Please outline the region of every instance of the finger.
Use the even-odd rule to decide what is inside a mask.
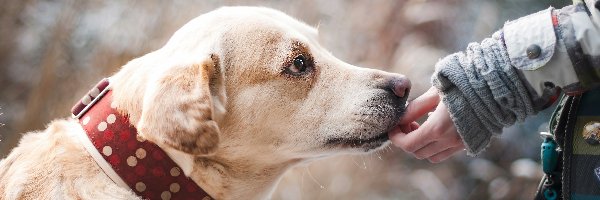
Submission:
[[[430,140],[435,142],[428,145],[414,152],[415,156],[421,159],[430,157],[443,151],[447,149],[452,148],[458,146],[462,146],[463,144],[462,140],[455,128],[448,118],[447,123],[435,117],[431,117],[424,124],[423,126],[433,126],[427,130],[429,130],[431,135]],[[430,120],[436,122],[435,124],[429,124]],[[438,110],[435,111],[438,112]]]
[[[451,148],[462,145],[461,141],[457,140],[450,138],[452,139],[447,139],[435,141],[422,148],[415,151],[414,154],[416,158],[421,159],[428,158],[439,153]]]
[[[428,158],[429,162],[434,163],[438,163],[443,161],[447,159],[456,153],[464,151],[464,145],[460,145],[443,151]]]
[[[426,121],[422,126],[408,134],[402,133],[390,134],[390,139],[395,146],[400,148],[406,152],[411,153],[417,150],[422,148],[435,140],[430,139],[433,132],[429,131],[429,127]]]
[[[439,95],[437,91],[433,86],[427,92],[410,102],[407,107],[404,115],[401,119],[399,123],[402,124],[406,124],[415,121],[419,118],[423,116],[435,108],[438,104],[440,100]]]
[[[401,126],[401,129],[403,133],[407,133],[407,134],[414,131],[414,130],[418,129],[420,125],[416,122],[411,122],[410,124],[404,125]]]
[[[410,125],[412,130],[411,132],[419,128],[420,126],[420,124],[416,122],[412,122]]]
[[[388,132],[388,137],[391,138],[398,134],[406,134],[411,132],[419,128],[420,125],[416,122],[413,122],[409,124],[404,124],[398,125]]]
[[[404,134],[408,133],[405,131],[411,128],[408,128],[409,124],[401,124],[403,125],[398,125],[393,128],[393,129],[388,132],[388,137],[391,138],[396,136],[394,135],[400,134]]]
[[[415,150],[415,154],[419,156],[421,158],[427,158],[437,154],[448,149],[456,147],[463,147],[464,149],[464,145],[460,137],[456,132],[450,131],[448,132],[443,133],[442,137],[438,138],[435,143],[431,143],[431,144],[416,151]]]

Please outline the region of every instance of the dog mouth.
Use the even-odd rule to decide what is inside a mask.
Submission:
[[[350,138],[332,138],[327,140],[325,144],[330,147],[347,148],[356,148],[365,150],[365,152],[375,149],[381,146],[389,140],[387,131],[382,133],[378,134],[373,137],[367,138],[358,138],[354,137]]]
[[[377,96],[364,104],[355,112],[354,117],[355,122],[352,129],[336,137],[330,138],[325,141],[325,145],[333,148],[354,149],[361,149],[367,152],[380,147],[387,143],[389,141],[388,134],[397,124],[405,112],[406,104],[406,98],[386,98],[386,96]]]

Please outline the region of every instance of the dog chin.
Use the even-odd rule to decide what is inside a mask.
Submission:
[[[404,109],[401,112],[388,114],[388,116],[393,116],[395,117],[380,119],[375,122],[359,122],[361,128],[350,132],[341,136],[329,138],[325,142],[325,146],[331,148],[349,150],[354,151],[358,150],[362,152],[370,152],[388,145],[389,141],[388,132],[395,128],[400,117],[395,116],[401,116]]]

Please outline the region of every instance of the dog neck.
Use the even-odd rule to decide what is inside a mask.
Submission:
[[[183,155],[185,161],[179,164],[180,166],[191,165],[189,175],[197,183],[210,194],[217,199],[269,199],[272,192],[284,173],[291,167],[298,163],[300,160],[293,160],[285,162],[276,162],[272,161],[266,162],[257,162],[257,160],[269,160],[268,156],[261,157],[257,156],[236,157],[225,149],[211,156],[199,156],[195,157],[187,155]]]

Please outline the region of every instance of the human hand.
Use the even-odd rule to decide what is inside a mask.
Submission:
[[[432,87],[425,93],[409,103],[405,113],[398,126],[389,133],[389,137],[393,145],[400,148],[406,152],[412,154],[418,159],[427,159],[434,164],[445,160],[457,152],[462,151],[465,147],[452,121],[445,105],[440,103],[440,97],[436,88]],[[435,108],[435,109],[424,123],[419,126],[415,120],[425,115]]]

